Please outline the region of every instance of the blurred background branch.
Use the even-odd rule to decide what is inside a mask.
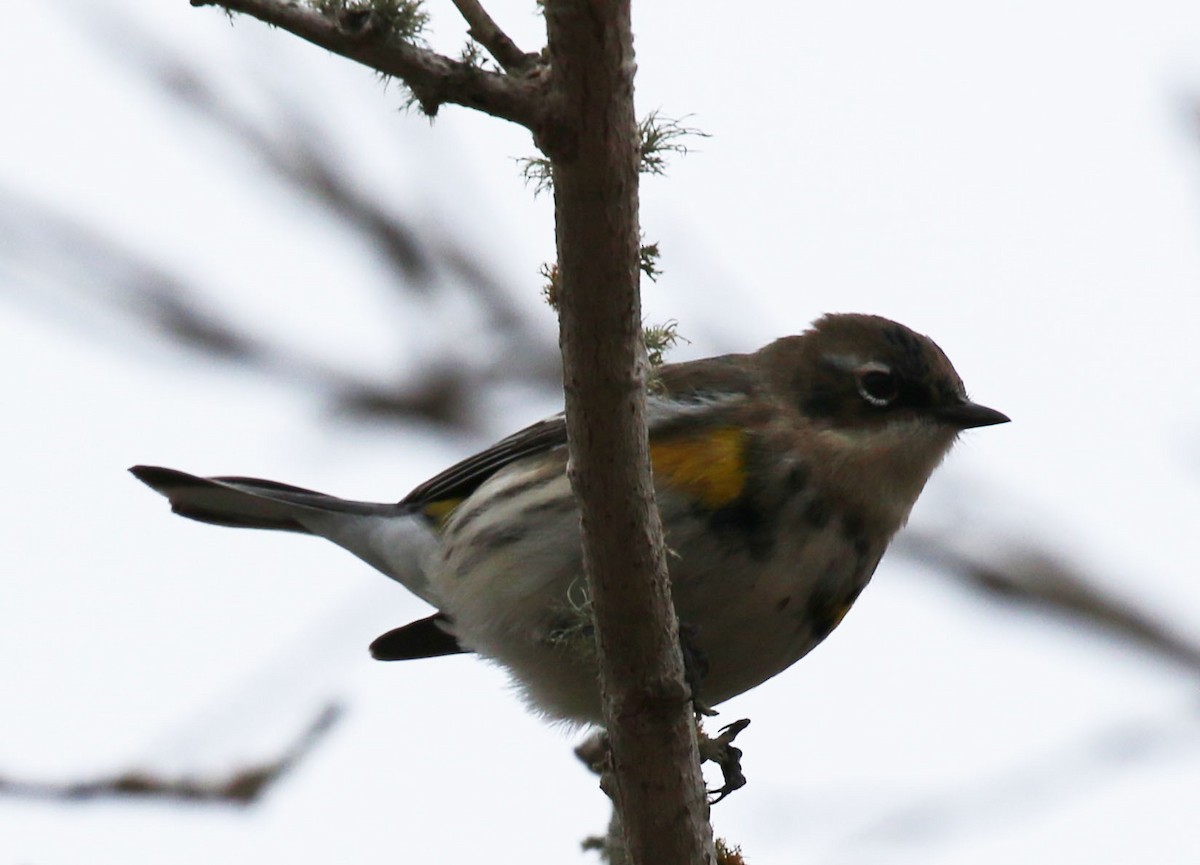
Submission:
[[[1100,633],[1114,642],[1147,653],[1159,660],[1200,677],[1200,641],[1175,632],[1159,614],[1153,614],[1134,599],[1118,596],[1090,574],[1064,560],[1061,553],[1040,544],[994,532],[985,540],[970,538],[973,543],[987,548],[987,552],[972,551],[961,539],[912,528],[899,535],[892,552],[908,557],[933,573],[950,578],[972,592],[979,600],[1004,605],[1016,613],[1041,615],[1068,628],[1084,628]]]
[[[305,758],[336,725],[344,710],[339,704],[331,703],[324,707],[305,727],[295,741],[286,747],[280,755],[257,764],[235,768],[223,777],[202,778],[190,777],[168,777],[158,768],[128,771],[92,780],[56,782],[41,780],[21,780],[0,776],[0,795],[43,800],[75,802],[111,798],[134,800],[138,799],[187,803],[222,803],[242,806],[254,804]]]
[[[558,390],[557,353],[547,330],[536,327],[529,314],[539,278],[531,271],[526,286],[503,281],[469,232],[441,229],[414,215],[401,190],[374,181],[355,148],[331,129],[318,100],[306,100],[287,70],[240,80],[246,99],[230,99],[212,70],[141,22],[134,8],[80,2],[69,6],[80,33],[126,74],[150,85],[173,123],[182,117],[220,148],[215,158],[248,163],[265,186],[332,225],[348,227],[362,246],[336,255],[369,257],[383,275],[370,289],[410,307],[433,360],[383,375],[362,368],[349,350],[344,358],[250,320],[222,300],[230,290],[96,219],[14,188],[15,166],[0,181],[0,299],[114,353],[131,353],[148,344],[211,363],[214,369],[247,371],[278,388],[314,397],[336,416],[341,430],[416,422],[448,434],[493,435],[485,414],[497,389],[516,387],[551,402]],[[1013,533],[986,512],[968,524],[914,525],[897,539],[891,556],[910,560],[924,573],[961,587],[975,603],[1076,635],[1104,634],[1106,644],[1145,657],[1190,689],[1200,668],[1200,642],[1187,624],[1190,611],[1138,593],[1139,578],[1154,576],[1155,562],[1148,556],[1144,571],[1119,582],[1086,563],[1057,531]],[[1053,751],[1029,750],[1027,763],[902,804],[847,805],[857,818],[849,847],[871,838],[941,837],[1029,814],[1030,805],[1064,797],[1094,781],[1100,773],[1186,752],[1194,740],[1196,707],[1182,702],[1179,724],[1142,720],[1099,728]],[[250,801],[261,796],[318,746],[339,716],[334,706],[319,712],[294,744],[199,782],[149,765],[144,771],[100,773],[97,781],[18,781],[4,771],[0,788],[9,798],[96,800],[117,797]],[[729,348],[735,300],[706,313],[683,306],[671,311],[684,335],[712,334],[694,347],[699,355]],[[470,330],[441,333],[440,322],[421,318],[430,303],[471,311]],[[739,263],[726,290],[732,299],[754,282],[750,261]],[[1122,346],[1131,364],[1146,353],[1125,337],[1126,321],[1103,347]],[[980,496],[1002,502],[1013,498],[974,477]],[[472,341],[487,344],[486,362],[471,362],[465,349]],[[1140,492],[1158,509],[1156,485],[1148,478]],[[1070,644],[1091,652],[1102,643],[1084,638]],[[664,269],[672,271],[674,248],[665,243]],[[1169,513],[1186,513],[1188,502],[1171,501]],[[1157,304],[1174,318],[1185,305]],[[1171,393],[1187,393],[1185,370]],[[1121,424],[1115,413],[1099,417],[1098,424]],[[1067,240],[1054,258],[1073,258]],[[1036,387],[1013,372],[1021,387]],[[758,255],[735,247],[733,255]],[[1192,408],[1180,398],[1176,411]],[[1139,268],[1151,257],[1142,249]]]

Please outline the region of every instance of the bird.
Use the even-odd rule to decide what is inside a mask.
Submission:
[[[964,430],[1009,422],[1006,414],[971,401],[952,363],[933,340],[882,316],[842,313],[825,315],[800,334],[779,338],[753,353],[731,354],[657,367],[647,393],[647,426],[655,495],[664,528],[673,601],[689,655],[698,659],[703,706],[718,705],[772,678],[805,656],[837,627],[871,578],[892,537],[903,526],[928,479]],[[597,656],[581,553],[579,515],[567,475],[568,454],[565,419],[561,414],[539,421],[442,471],[393,504],[346,500],[283,483],[240,476],[204,477],[162,467],[139,465],[129,471],[168,500],[174,513],[203,523],[309,534],[332,540],[433,606],[433,614],[388,632],[371,643],[371,654],[380,660],[411,660],[473,651],[507,669],[532,707],[551,719],[582,725],[603,724]]]

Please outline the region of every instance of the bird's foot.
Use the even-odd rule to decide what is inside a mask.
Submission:
[[[711,797],[709,805],[714,805],[747,783],[741,765],[742,750],[732,745],[733,740],[750,724],[750,719],[741,719],[721,728],[717,737],[710,737],[698,729],[701,762],[714,762],[720,767],[723,778],[722,786],[714,790],[707,791]]]
[[[721,728],[716,737],[710,737],[697,726],[698,746],[701,762],[715,762],[721,770],[723,783],[718,789],[706,791],[711,796],[710,805],[715,804],[746,784],[746,778],[741,767],[742,751],[731,743],[750,723],[750,719],[741,719]],[[596,731],[575,749],[576,756],[600,777],[600,788],[612,799],[615,788],[615,777],[612,763],[611,746],[606,731]]]

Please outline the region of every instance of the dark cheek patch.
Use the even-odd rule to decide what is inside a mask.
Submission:
[[[809,397],[800,404],[803,414],[810,418],[817,419],[828,419],[838,414],[842,400],[831,391],[819,390],[814,390]]]

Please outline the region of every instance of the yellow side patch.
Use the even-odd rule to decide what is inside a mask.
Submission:
[[[421,513],[432,522],[440,529],[450,515],[462,502],[464,498],[451,498],[432,502],[426,505],[421,509]]]
[[[740,429],[729,427],[703,431],[697,434],[651,443],[650,450],[653,472],[660,482],[690,494],[711,510],[719,508],[737,499],[742,493],[745,483],[744,434]]]

